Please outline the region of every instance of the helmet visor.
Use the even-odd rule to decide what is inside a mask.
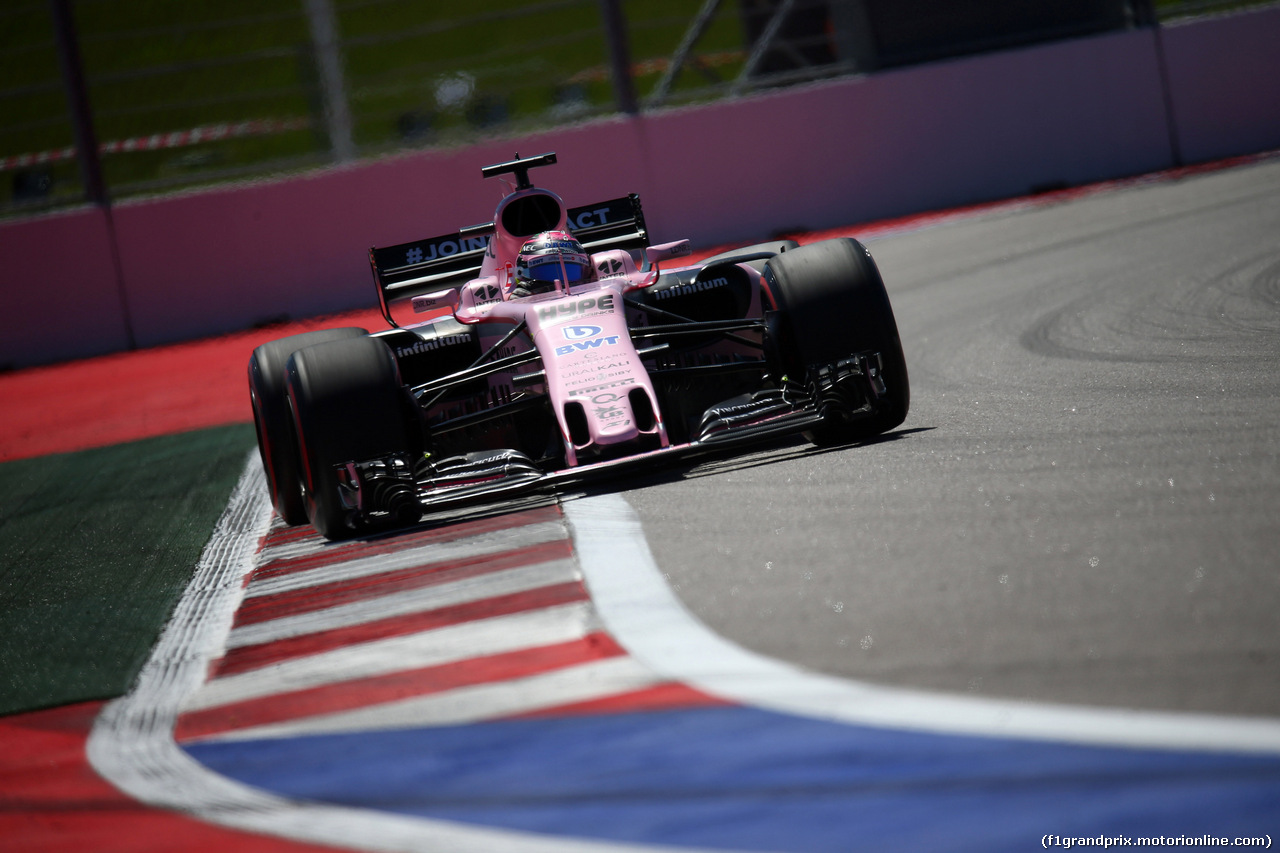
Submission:
[[[582,264],[570,262],[553,262],[531,267],[527,270],[527,279],[537,281],[550,282],[567,277],[567,283],[576,283],[582,280],[584,269]]]

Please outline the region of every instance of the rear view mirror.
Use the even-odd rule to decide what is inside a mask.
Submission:
[[[687,256],[691,254],[690,242],[687,238],[683,240],[648,247],[644,250],[646,261],[651,265],[655,265],[663,261]]]
[[[417,296],[412,299],[412,306],[415,313],[423,313],[442,308],[446,308],[451,311],[457,308],[459,301],[459,294],[456,288]]]

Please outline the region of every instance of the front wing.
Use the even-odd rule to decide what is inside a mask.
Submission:
[[[805,384],[785,382],[782,389],[770,389],[708,409],[693,441],[550,471],[539,468],[532,459],[515,450],[484,451],[440,459],[411,460],[397,457],[345,464],[342,478],[343,502],[352,511],[353,519],[392,516],[403,522],[412,518],[411,499],[416,499],[419,514],[501,500],[530,493],[555,489],[571,483],[585,482],[645,465],[717,452],[804,431],[818,426],[837,409],[848,417],[870,412],[886,390],[879,378],[879,354],[867,352],[813,371]],[[855,407],[845,406],[845,400],[855,400]]]

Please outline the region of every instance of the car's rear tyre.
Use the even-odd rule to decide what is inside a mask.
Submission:
[[[347,462],[358,462],[400,454],[419,455],[422,442],[421,430],[411,419],[397,364],[389,348],[377,338],[365,337],[327,342],[294,352],[286,364],[288,398],[298,442],[306,515],[313,525],[327,539],[344,539],[369,528],[371,521],[357,518],[343,502],[337,467]],[[386,518],[383,523],[403,523],[416,519]]]
[[[248,368],[250,394],[260,454],[267,478],[268,487],[275,510],[288,526],[300,525],[308,521],[302,496],[297,444],[285,387],[285,366],[290,356],[297,350],[328,341],[367,336],[367,331],[361,328],[350,327],[314,331],[261,344],[251,355]]]
[[[782,369],[798,379],[810,366],[831,364],[871,350],[880,354],[886,394],[877,401],[875,413],[859,418],[830,417],[808,434],[813,443],[824,446],[864,440],[899,426],[907,416],[910,401],[909,378],[893,311],[878,269],[866,248],[856,240],[840,237],[791,250],[768,261],[763,277],[779,309],[773,328],[775,355],[782,363]]]

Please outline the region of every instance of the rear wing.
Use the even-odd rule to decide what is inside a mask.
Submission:
[[[494,233],[494,223],[467,227],[458,232],[428,239],[381,248],[370,248],[369,257],[383,315],[394,328],[398,326],[391,314],[390,305],[427,293],[459,287],[478,276],[490,235]],[[643,249],[650,243],[639,197],[633,193],[628,196],[568,210],[567,215],[569,229],[589,253],[615,249]]]

